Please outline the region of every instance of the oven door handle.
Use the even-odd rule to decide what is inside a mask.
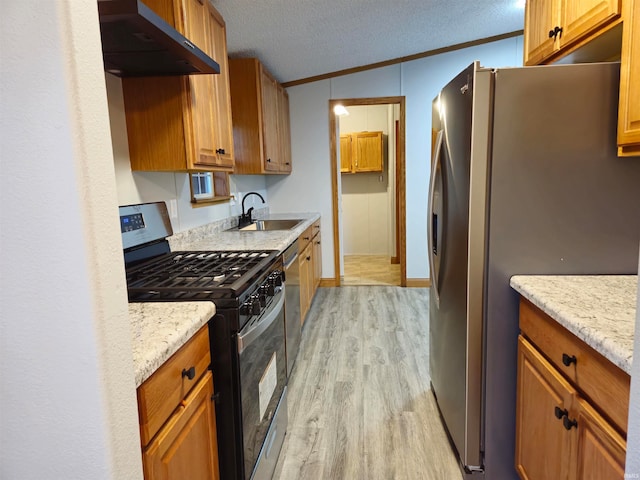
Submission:
[[[245,332],[240,332],[237,338],[238,354],[240,354],[263,333],[267,330],[280,315],[282,311],[285,298],[284,291],[285,291],[283,283],[283,287],[279,294],[279,298],[274,305],[271,305],[267,313],[254,325]]]

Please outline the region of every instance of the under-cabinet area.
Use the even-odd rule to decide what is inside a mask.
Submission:
[[[624,479],[630,384],[630,372],[633,340],[633,292],[638,284],[636,276],[534,277],[516,276],[511,279],[511,285],[523,295],[520,301],[520,336],[518,340],[517,400],[516,411],[516,470],[522,479]]]

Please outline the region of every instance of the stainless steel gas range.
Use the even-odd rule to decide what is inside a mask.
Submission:
[[[171,251],[167,239],[173,233],[165,203],[161,202],[119,207],[125,260],[129,302],[145,302],[214,301],[217,312],[209,323],[216,418],[221,479],[271,479],[286,431],[287,421],[284,303],[285,299],[285,279],[281,257],[277,251]]]

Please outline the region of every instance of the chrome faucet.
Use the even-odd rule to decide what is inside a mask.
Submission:
[[[245,208],[244,203],[248,196],[253,195],[257,195],[261,199],[263,204],[266,203],[262,195],[256,192],[249,192],[245,194],[242,200],[242,213],[239,219],[239,228],[248,225],[252,223],[252,211],[255,209],[251,206],[245,214]]]

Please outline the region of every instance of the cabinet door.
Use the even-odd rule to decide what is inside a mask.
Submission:
[[[540,63],[554,52],[555,48],[555,44],[553,36],[549,38],[549,33],[558,23],[558,2],[553,0],[527,0],[525,8],[524,41],[524,65],[535,65]]]
[[[562,29],[562,34],[558,36],[559,48],[561,48],[588,35],[594,30],[615,19],[620,15],[621,8],[621,0],[563,0],[561,4],[560,25]]]
[[[381,132],[361,132],[353,135],[355,164],[353,169],[357,172],[373,172],[382,171],[382,136]]]
[[[626,453],[626,442],[584,399],[578,398],[576,403],[578,440],[577,471],[577,480],[608,480],[623,479]]]
[[[640,156],[640,0],[627,0],[623,27],[623,33],[620,81],[620,97],[618,121],[618,136],[619,154],[626,156]]]
[[[310,241],[309,243],[304,249],[299,256],[300,286],[300,304],[301,324],[304,324],[305,318],[311,302],[311,293],[313,277],[313,273],[311,260],[312,252],[312,245]]]
[[[279,84],[277,85],[278,91],[278,137],[281,155],[280,167],[280,171],[288,173],[292,172],[291,155],[290,117],[289,106],[289,99],[288,94],[284,88]]]
[[[185,80],[188,84],[187,93],[187,108],[190,114],[185,116],[186,147],[191,150],[189,157],[192,168],[198,167],[215,166],[217,162],[215,134],[215,117],[213,96],[214,94],[213,75],[188,75]],[[203,0],[182,0],[182,16],[184,20],[184,35],[191,40],[210,56],[214,55],[212,47],[210,22],[208,10]]]
[[[571,410],[572,399],[576,392],[571,386],[521,335],[518,340],[518,364],[516,418],[516,468],[521,478],[531,480],[546,480],[550,479],[565,480],[569,478],[572,452],[574,452],[576,439],[575,428],[566,430],[563,424],[563,419],[556,416],[556,408],[561,412]]]
[[[352,169],[352,144],[351,135],[347,134],[342,134],[344,135],[340,135],[340,173],[351,173]]]
[[[319,230],[313,239],[313,295],[320,284],[321,277],[322,265],[321,236]]]
[[[278,117],[277,105],[278,101],[278,93],[276,81],[266,72],[264,68],[261,68],[262,117],[262,122],[264,153],[264,168],[268,171],[280,171],[280,157],[278,133],[277,125]]]
[[[185,479],[196,480],[219,480],[215,412],[211,397],[213,393],[213,385],[211,372],[207,372],[170,418],[143,454],[143,463],[145,480],[181,480]]]
[[[225,22],[221,16],[212,6],[208,5],[209,10],[211,34],[214,60],[220,65],[220,74],[213,76],[214,96],[213,100],[215,111],[216,143],[217,165],[221,167],[227,167],[232,171],[234,164],[233,131],[232,122],[230,91]]]

